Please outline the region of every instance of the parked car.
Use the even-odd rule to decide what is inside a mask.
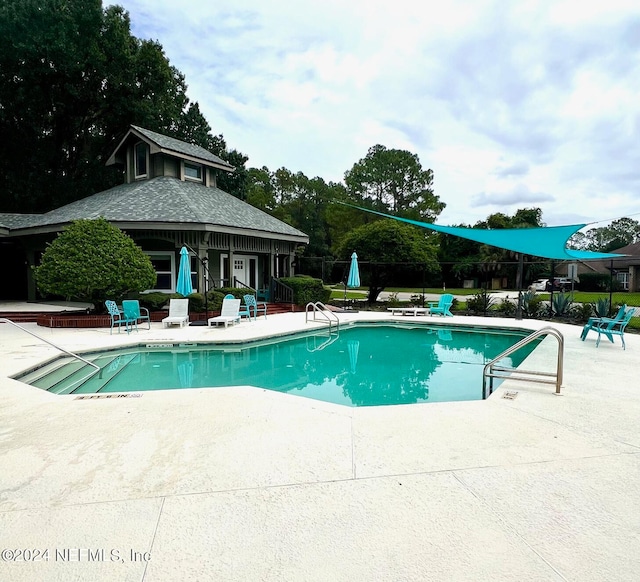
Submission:
[[[530,288],[531,288],[536,291],[543,291],[547,290],[547,285],[549,281],[548,279],[538,279],[531,284]]]
[[[573,283],[572,279],[568,278],[553,278],[553,285],[548,279],[545,288],[546,291],[551,291],[553,286],[554,291],[558,290],[559,291],[568,291],[572,289],[572,285]]]

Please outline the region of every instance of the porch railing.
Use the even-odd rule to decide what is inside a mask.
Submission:
[[[287,285],[283,283],[278,279],[272,277],[270,285],[270,301],[276,303],[293,303],[293,299],[294,295],[293,289]]]

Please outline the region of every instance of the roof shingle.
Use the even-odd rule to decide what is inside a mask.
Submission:
[[[219,189],[168,177],[158,177],[153,179],[121,185],[69,204],[41,215],[23,215],[27,219],[15,223],[15,227],[9,224],[10,228],[44,227],[67,223],[76,220],[102,217],[112,222],[205,224],[246,229],[296,237],[307,242],[307,235],[283,222]],[[10,215],[0,215],[0,225],[3,221],[1,217]]]
[[[219,157],[205,149],[197,145],[188,143],[138,126],[132,125],[131,128],[135,130],[164,150],[168,150],[178,154],[187,155],[205,161],[211,162],[217,165],[225,166],[232,170],[235,168]]]

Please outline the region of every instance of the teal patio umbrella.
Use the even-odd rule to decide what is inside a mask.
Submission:
[[[345,304],[346,302],[346,288],[358,288],[360,285],[360,278],[358,262],[358,258],[356,252],[354,251],[351,256],[351,262],[350,266],[349,273],[345,287]]]
[[[183,246],[180,252],[181,257],[179,266],[177,283],[176,288],[176,292],[186,297],[193,293],[193,289],[191,277],[191,270],[189,254],[187,248]]]

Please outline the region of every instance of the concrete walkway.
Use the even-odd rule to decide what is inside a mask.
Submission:
[[[83,400],[46,393],[7,377],[54,355],[55,350],[7,324],[0,324],[0,552],[0,580],[5,581],[270,581],[543,581],[608,582],[636,580],[640,566],[640,398],[637,369],[640,362],[640,335],[627,336],[627,351],[606,341],[596,348],[594,336],[580,342],[576,326],[555,325],[566,337],[564,389],[558,397],[549,386],[508,381],[486,401],[350,408],[250,387],[147,392],[136,398]],[[228,328],[161,329],[160,323],[136,334],[109,335],[109,330],[75,330],[26,327],[71,350],[131,343],[241,340],[320,327],[294,312]],[[522,366],[551,369],[555,360],[555,340],[547,337]],[[457,316],[446,319],[418,316],[410,322],[512,326],[515,321]],[[382,313],[340,314],[343,324],[356,320],[407,320]],[[517,326],[535,329],[548,322],[524,321]]]

